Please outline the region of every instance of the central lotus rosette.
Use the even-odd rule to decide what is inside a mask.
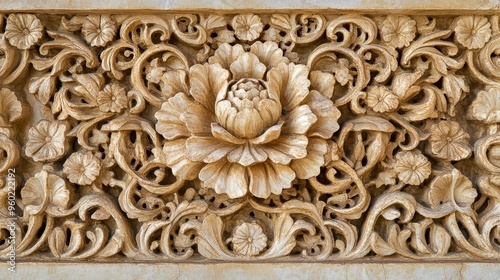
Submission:
[[[230,132],[235,136],[244,139],[250,139],[262,134],[270,127],[277,124],[281,116],[282,108],[278,96],[274,94],[270,96],[266,87],[264,81],[251,78],[244,78],[239,80],[231,85],[228,92],[223,92],[217,98],[215,110],[217,122]]]
[[[337,121],[340,115],[331,100],[318,91],[310,89],[309,71],[305,65],[290,63],[274,42],[256,42],[246,52],[241,45],[232,46],[225,44],[220,46],[206,64],[191,66],[186,80],[177,71],[178,79],[169,78],[170,88],[181,89],[177,94],[170,96],[155,115],[158,121],[156,128],[167,140],[164,149],[167,164],[178,178],[189,180],[199,178],[207,188],[212,188],[218,193],[225,193],[232,198],[243,197],[249,190],[254,196],[266,198],[272,194],[280,194],[283,189],[291,187],[294,178],[307,179],[319,174],[327,149],[327,140],[339,127]]]

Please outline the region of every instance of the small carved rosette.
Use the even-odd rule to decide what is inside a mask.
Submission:
[[[500,57],[500,29],[498,16],[433,17],[400,15],[376,16],[289,13],[285,14],[85,15],[9,14],[3,16],[0,31],[0,256],[7,256],[14,238],[16,255],[28,259],[119,259],[180,261],[198,255],[209,259],[257,261],[274,258],[332,260],[349,260],[372,256],[399,256],[416,259],[500,259]]]

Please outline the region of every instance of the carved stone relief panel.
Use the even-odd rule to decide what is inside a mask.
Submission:
[[[57,15],[12,13],[3,15],[0,27],[0,208],[0,254],[3,258],[13,247],[20,259],[72,260],[99,259],[177,261],[197,256],[219,260],[353,260],[371,256],[445,260],[487,259],[500,260],[500,30],[498,16],[449,16],[301,14],[164,14],[146,15],[94,14]]]

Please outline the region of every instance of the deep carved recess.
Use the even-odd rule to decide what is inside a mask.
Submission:
[[[377,16],[372,15],[290,14],[80,15],[4,14],[0,28],[0,183],[0,255],[4,258],[10,249],[11,223],[15,222],[15,246],[18,258],[75,260],[117,257],[127,260],[181,261],[196,255],[219,260],[262,260],[274,258],[305,260],[349,260],[378,255],[430,260],[500,259],[500,57],[500,34],[498,16],[433,17],[401,15]]]

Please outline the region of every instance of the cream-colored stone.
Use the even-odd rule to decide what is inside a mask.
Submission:
[[[147,0],[139,1],[131,0],[109,1],[93,1],[89,0],[69,1],[62,2],[55,0],[50,0],[46,1],[40,0],[20,0],[16,1],[2,0],[0,2],[1,6],[0,10],[9,11],[58,10],[62,11],[67,10],[88,10],[90,7],[94,10],[162,10],[166,11],[179,10],[191,11],[196,10],[224,10],[228,11],[271,10],[279,9],[284,10],[321,10],[325,9],[348,10],[380,10],[384,11],[391,10],[425,10],[435,12],[446,13],[452,11],[486,11],[498,9],[499,1],[497,0],[476,1],[466,0],[448,0],[444,1],[424,0],[419,1],[405,0],[340,0],[336,1],[324,0],[297,0],[277,1],[255,0],[250,1],[240,0],[221,0],[217,1],[207,0]]]
[[[495,263],[413,263],[257,263],[253,264],[245,263],[213,263],[203,264],[197,263],[161,264],[155,263],[143,264],[95,263],[20,263],[17,272],[9,272],[5,265],[0,266],[0,278],[5,279],[20,280],[32,278],[35,274],[39,280],[66,279],[97,279],[108,280],[121,279],[125,280],[152,279],[156,278],[185,280],[192,279],[218,279],[222,280],[243,279],[284,279],[293,280],[312,279],[316,280],[337,279],[371,280],[376,279],[399,279],[403,278],[419,280],[434,279],[465,280],[496,279],[500,272],[499,266]]]

